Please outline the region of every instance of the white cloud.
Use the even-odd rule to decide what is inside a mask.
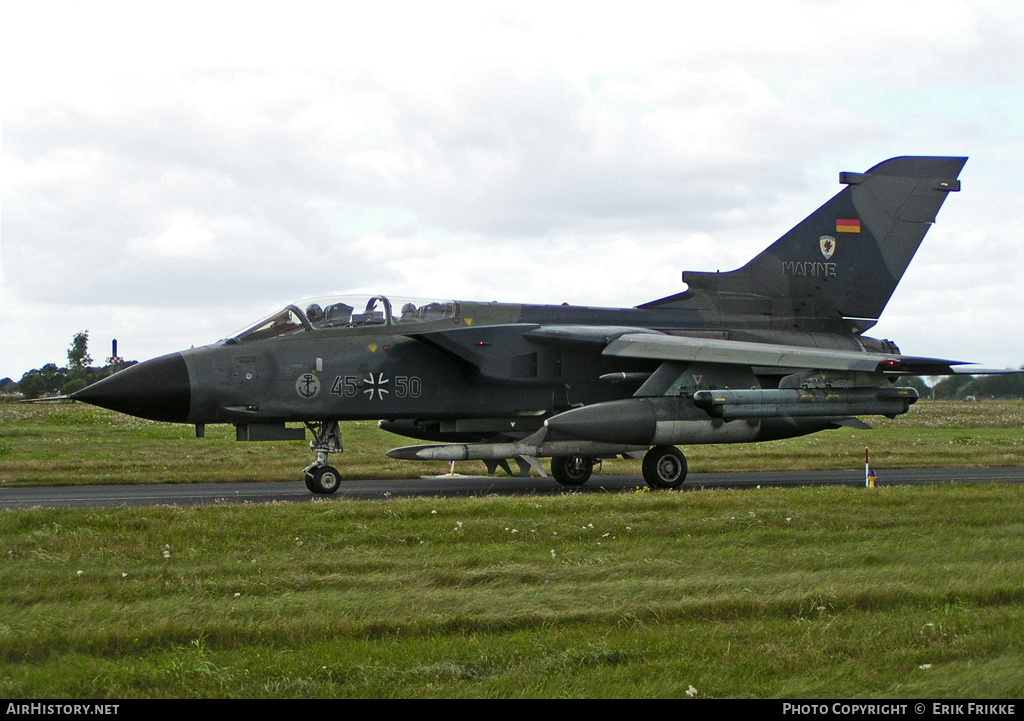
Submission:
[[[139,259],[156,258],[169,258],[190,259],[198,261],[214,259],[215,255],[212,243],[216,236],[207,228],[192,220],[185,220],[175,223],[164,232],[155,237],[131,239],[126,243],[126,253]]]
[[[137,358],[220,337],[287,300],[349,290],[392,291],[396,294],[610,305],[638,303],[679,290],[679,271],[736,268],[834,193],[838,170],[860,170],[898,154],[969,154],[963,193],[950,199],[879,326],[911,353],[958,356],[959,333],[938,337],[933,328],[970,314],[970,357],[1001,364],[1024,363],[1024,341],[1006,337],[1006,323],[1021,316],[1020,250],[1015,238],[1016,174],[1021,158],[1024,11],[1009,2],[818,3],[792,1],[743,7],[574,4],[454,4],[246,3],[147,5],[124,3],[21,5],[5,9],[3,206],[0,333],[0,377],[63,358],[72,333],[88,327],[95,345],[114,331]]]

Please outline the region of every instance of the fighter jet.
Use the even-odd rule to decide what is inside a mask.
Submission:
[[[310,492],[335,493],[343,477],[327,460],[343,450],[339,421],[373,419],[386,431],[428,443],[389,450],[391,458],[440,461],[481,460],[492,473],[516,460],[519,474],[545,470],[539,459],[550,458],[551,475],[563,485],[585,484],[599,459],[626,456],[641,459],[643,478],[653,489],[678,488],[687,478],[687,460],[677,445],[761,442],[843,427],[869,427],[858,416],[903,414],[919,398],[914,389],[898,385],[901,376],[954,374],[963,362],[903,355],[893,342],[868,337],[948,194],[960,190],[961,157],[897,157],[861,173],[840,173],[843,189],[744,266],[729,272],[683,272],[683,291],[630,309],[402,299],[387,296],[318,298],[291,305],[225,339],[137,364],[74,394],[74,399],[146,419],[194,424],[200,436],[206,424],[233,423],[240,441],[301,439],[309,429],[314,460],[302,473]]]

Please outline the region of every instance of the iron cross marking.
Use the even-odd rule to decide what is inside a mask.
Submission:
[[[390,379],[384,378],[383,373],[378,373],[375,379],[374,373],[370,373],[368,378],[363,381],[368,387],[363,392],[368,395],[369,399],[373,400],[376,393],[376,400],[382,400],[384,394],[388,394],[391,392],[384,386],[390,382]]]

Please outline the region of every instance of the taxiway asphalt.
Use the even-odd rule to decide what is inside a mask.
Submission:
[[[328,496],[312,495],[300,481],[139,485],[44,486],[0,488],[0,509],[53,508],[82,508],[161,505],[196,506],[221,503],[330,502],[337,500],[377,500],[402,497],[447,497],[470,496],[614,492],[634,490],[644,485],[641,476],[595,475],[585,486],[563,487],[550,478],[519,478],[475,476],[442,476],[413,479],[344,481],[338,493]],[[821,485],[864,486],[864,470],[843,471],[799,471],[740,473],[693,473],[689,477],[683,490]],[[878,486],[893,485],[959,483],[1024,483],[1024,467],[1000,468],[944,468],[879,470]]]

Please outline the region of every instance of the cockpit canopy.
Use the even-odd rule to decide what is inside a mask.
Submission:
[[[401,298],[390,299],[381,295],[371,296],[335,296],[316,298],[290,305],[225,340],[226,344],[247,343],[299,332],[314,331],[331,328],[348,328],[366,326],[396,326],[418,323],[427,323],[456,318],[458,314],[458,305],[454,300],[443,301]]]

